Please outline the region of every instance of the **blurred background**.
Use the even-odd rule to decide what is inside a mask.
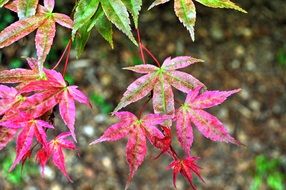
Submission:
[[[153,1],[145,0],[140,20],[141,36],[144,44],[162,61],[169,56],[190,55],[194,57],[204,59],[205,62],[190,66],[185,71],[198,78],[210,89],[228,90],[238,88],[243,88],[240,93],[228,99],[224,104],[209,110],[223,122],[234,137],[241,141],[245,146],[238,147],[234,145],[213,142],[203,137],[195,130],[195,142],[192,148],[192,154],[200,157],[199,164],[202,168],[203,183],[194,176],[194,183],[201,189],[224,190],[285,190],[286,156],[286,20],[286,5],[285,0],[251,0],[235,0],[237,4],[248,11],[248,15],[231,10],[207,8],[197,3],[196,41],[192,42],[188,32],[179,22],[174,13],[172,1],[147,12],[148,7]],[[89,97],[94,106],[92,110],[78,104],[76,125],[79,149],[78,153],[66,151],[67,168],[74,182],[70,183],[50,163],[46,169],[44,179],[40,177],[39,167],[35,163],[33,158],[25,164],[22,171],[20,166],[12,173],[7,172],[15,156],[15,143],[11,143],[0,153],[0,190],[18,189],[31,190],[43,189],[60,190],[115,190],[124,189],[128,174],[128,166],[125,160],[125,148],[126,140],[122,140],[115,143],[105,143],[92,146],[87,146],[91,141],[99,137],[107,127],[117,120],[109,115],[119,101],[128,84],[138,76],[120,68],[141,63],[137,48],[120,32],[115,30],[114,38],[116,47],[112,50],[109,46],[95,31],[92,36],[82,57],[76,61],[74,51],[71,52],[71,58],[66,79],[69,83],[78,85]],[[139,190],[163,190],[174,189],[172,183],[172,171],[166,170],[166,166],[172,161],[165,155],[156,160],[152,159],[158,152],[150,146],[147,157],[135,176],[130,189]],[[26,67],[26,63],[22,57],[35,56],[34,43],[34,36],[30,35],[24,39],[0,51],[0,69]],[[47,67],[55,65],[67,43],[70,32],[58,26],[55,44],[48,58]],[[4,9],[0,9],[0,31],[17,19],[16,15]],[[56,11],[67,13],[73,8],[72,2],[64,1],[58,1]],[[191,189],[185,180],[180,176],[177,181],[177,187],[181,190]],[[136,111],[142,105],[142,101],[127,107],[128,110]],[[181,100],[185,98],[183,94],[176,94]],[[175,138],[174,145],[179,151],[178,144]],[[150,106],[146,111],[151,110]]]

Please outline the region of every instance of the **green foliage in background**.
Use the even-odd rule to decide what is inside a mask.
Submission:
[[[113,106],[105,100],[104,96],[94,93],[89,97],[93,105],[97,106],[100,110],[101,113],[106,114],[110,113],[113,109]]]
[[[23,67],[23,63],[21,59],[17,58],[15,58],[11,60],[9,64],[9,68],[13,69]]]
[[[64,76],[65,81],[67,81],[69,85],[74,85],[75,81],[72,75],[68,73]]]
[[[14,17],[12,16],[10,11],[5,9],[0,9],[0,31],[1,31],[11,23],[14,21]]]
[[[26,164],[25,162],[25,169],[20,166],[17,167],[13,172],[9,172],[9,168],[11,167],[15,155],[14,155],[11,150],[11,154],[6,154],[9,156],[6,156],[0,159],[0,164],[1,162],[0,169],[1,175],[3,176],[5,180],[10,183],[15,185],[16,186],[21,185],[24,181],[25,176],[39,175],[39,171],[36,166],[29,161],[28,160]]]
[[[283,164],[281,160],[279,159],[271,159],[263,155],[260,155],[256,157],[255,162],[256,168],[255,175],[251,184],[250,189],[251,190],[260,190],[262,185],[266,185],[268,189],[275,190],[283,190],[285,189],[285,185],[284,183],[286,179],[286,175],[282,173],[281,169]]]
[[[278,50],[276,59],[279,65],[285,67],[286,67],[286,47],[282,48],[281,48]]]

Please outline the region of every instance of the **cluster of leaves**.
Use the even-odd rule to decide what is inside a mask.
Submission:
[[[195,38],[194,32],[194,28],[196,20],[196,9],[193,0],[174,0],[174,8],[176,16],[178,17],[180,21],[187,29],[190,33],[192,39],[194,40]],[[246,11],[238,6],[234,3],[229,0],[195,0],[195,1],[200,3],[205,6],[215,8],[225,8],[234,9],[241,12],[246,13]],[[151,6],[148,8],[150,9],[158,5],[163,4],[170,1],[171,0],[155,0]]]
[[[142,0],[81,0],[77,3],[74,17],[73,38],[75,38],[77,53],[78,56],[80,56],[89,38],[91,32],[93,28],[106,40],[107,40],[113,49],[112,33],[113,35],[112,23],[117,28],[127,35],[132,42],[137,45],[137,43],[132,34],[130,25],[131,23],[128,12],[132,15],[135,27],[138,28],[138,17],[142,7]],[[195,6],[192,0],[174,0],[174,7],[176,15],[183,24],[188,30],[193,40],[194,40],[194,27],[196,19],[196,11]],[[228,8],[237,10],[246,13],[246,11],[229,0],[195,0],[198,2],[206,6],[214,8]],[[171,0],[155,0],[148,9],[167,2]]]
[[[119,119],[119,122],[109,127],[99,139],[95,140],[92,144],[94,144],[105,141],[115,141],[125,137],[128,138],[126,149],[126,155],[130,170],[130,172],[126,188],[128,188],[130,182],[138,168],[144,160],[146,153],[146,138],[155,147],[173,158],[173,162],[168,166],[173,169],[174,177],[174,186],[176,177],[179,172],[189,181],[191,186],[195,188],[192,182],[192,176],[190,171],[192,171],[200,177],[199,172],[199,168],[196,164],[197,158],[191,155],[190,151],[192,146],[193,140],[192,123],[196,126],[202,135],[213,141],[221,141],[236,144],[241,144],[236,140],[230,136],[223,124],[214,116],[203,110],[220,104],[226,100],[231,95],[240,91],[239,89],[228,91],[209,91],[202,89],[204,86],[201,82],[189,74],[176,70],[188,66],[201,60],[186,56],[183,57],[167,58],[160,68],[149,64],[139,65],[132,67],[124,68],[134,72],[146,74],[139,78],[129,85],[120,102],[113,112]],[[137,118],[132,112],[117,112],[122,108],[147,96],[152,92],[152,98],[154,114],[149,114],[141,118],[141,112]],[[185,157],[181,160],[171,145],[173,139],[171,133],[172,120],[176,123],[176,135],[181,146],[185,153]],[[186,101],[175,109],[175,104],[173,92],[171,86],[187,94]]]
[[[0,5],[16,13],[20,19],[0,32],[0,49],[8,46],[36,30],[35,42],[37,58],[26,58],[31,69],[15,69],[0,71],[0,101],[0,150],[16,137],[16,157],[9,170],[13,170],[18,163],[23,162],[33,154],[34,149],[36,158],[43,170],[49,159],[70,180],[65,167],[63,149],[75,150],[76,137],[75,132],[75,100],[90,107],[89,99],[75,86],[70,86],[64,81],[65,68],[62,75],[54,69],[47,69],[43,66],[50,51],[56,32],[56,23],[73,30],[71,36],[75,43],[78,57],[82,52],[91,32],[94,27],[113,48],[112,31],[112,24],[128,36],[131,41],[139,47],[144,64],[131,67],[124,68],[144,75],[137,79],[129,85],[120,102],[112,113],[118,117],[119,122],[109,127],[100,138],[90,144],[94,144],[106,141],[114,141],[127,137],[126,155],[130,171],[126,187],[128,187],[137,170],[143,162],[147,152],[147,140],[161,152],[158,157],[163,154],[169,155],[173,159],[169,166],[173,171],[173,181],[175,186],[176,176],[181,173],[195,190],[192,177],[192,172],[202,179],[200,175],[200,169],[197,163],[198,157],[192,156],[191,149],[194,140],[192,125],[196,126],[202,135],[211,140],[237,144],[241,144],[231,136],[219,119],[204,110],[220,104],[233,94],[237,93],[239,89],[228,91],[208,91],[205,85],[193,76],[178,70],[189,66],[202,60],[187,56],[168,58],[161,64],[141,42],[138,30],[138,42],[133,38],[129,13],[132,15],[135,27],[138,28],[138,18],[142,5],[142,0],[79,0],[75,6],[74,21],[68,16],[60,13],[53,13],[55,0],[43,0],[43,7],[38,0],[13,0],[0,0]],[[190,32],[194,40],[195,6],[191,0],[175,0],[175,12],[179,19]],[[47,131],[55,128],[53,119],[57,107],[61,117],[70,132],[63,132],[54,138],[48,138]],[[230,8],[245,12],[245,11],[228,0],[195,0],[207,6],[217,8]],[[138,115],[127,111],[118,111],[130,104],[140,100],[149,95],[149,98]],[[176,123],[176,135],[185,155],[182,157],[177,154],[172,145],[174,139],[171,133],[173,123]],[[172,86],[186,95],[185,103],[176,103]],[[142,116],[144,110],[147,104],[152,98],[153,112]],[[158,65],[156,66],[145,63],[144,53],[148,53]],[[157,5],[165,3],[170,0],[156,0],[149,9]],[[70,51],[71,45],[70,41],[65,51]],[[73,140],[67,138],[71,136]],[[65,69],[68,62],[67,58]]]
[[[16,0],[5,5],[5,7],[17,13],[20,20],[12,24],[0,32],[0,48],[6,47],[37,29],[35,42],[37,53],[37,58],[26,58],[30,69],[22,69],[22,68],[0,71],[0,83],[5,84],[0,86],[0,151],[11,141],[17,136],[16,143],[16,157],[9,171],[14,169],[17,164],[22,163],[36,150],[36,157],[41,166],[44,167],[50,158],[55,166],[68,178],[69,178],[65,168],[63,149],[67,149],[76,150],[73,141],[66,139],[71,135],[76,142],[75,130],[74,126],[75,122],[75,101],[91,106],[86,96],[74,86],[69,86],[65,81],[62,74],[52,69],[45,69],[43,65],[52,45],[56,30],[55,24],[57,23],[68,28],[72,28],[73,22],[68,16],[58,13],[52,13],[55,4],[54,0],[44,0],[44,6],[38,4],[38,1],[21,1]],[[60,115],[70,132],[63,132],[53,139],[49,140],[47,136],[48,129],[55,129],[53,117],[56,105],[58,106]]]

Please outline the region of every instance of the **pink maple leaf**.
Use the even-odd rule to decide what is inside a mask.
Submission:
[[[193,183],[193,181],[192,172],[196,174],[202,181],[204,181],[200,175],[200,168],[196,163],[196,161],[200,158],[196,157],[188,156],[187,158],[180,160],[174,160],[168,167],[168,169],[173,169],[173,183],[176,189],[176,180],[178,173],[181,173],[188,181],[193,189],[195,190],[196,188]]]
[[[39,63],[36,59],[32,58],[28,58],[26,59],[28,64],[31,69],[27,69],[19,68],[7,70],[0,71],[0,83],[21,83],[20,87],[32,81],[34,81],[42,78],[39,71]]]
[[[203,110],[204,109],[212,107],[222,103],[231,95],[240,91],[240,89],[229,91],[207,91],[200,94],[199,95],[201,87],[198,87],[193,90],[189,91],[184,104],[177,110],[176,115],[176,127],[178,139],[184,150],[187,155],[190,155],[190,148],[193,142],[193,133],[191,123],[193,123],[203,135],[211,140],[216,141],[222,141],[230,143],[239,144],[239,142],[232,137],[230,135],[227,131],[222,123],[214,116],[210,114]]]
[[[64,132],[59,135],[53,140],[48,143],[48,148],[44,147],[37,152],[36,157],[37,160],[40,164],[42,169],[42,173],[43,175],[44,168],[48,160],[51,158],[53,163],[63,174],[69,181],[72,181],[68,174],[66,170],[65,163],[65,159],[63,151],[63,149],[75,150],[76,148],[75,144],[71,141],[66,139],[67,137],[71,136],[71,132]]]
[[[53,108],[55,105],[59,104],[60,114],[64,122],[70,130],[75,141],[76,139],[74,126],[75,122],[75,100],[86,105],[91,106],[91,105],[88,99],[82,92],[77,89],[77,86],[67,86],[67,85],[62,75],[54,70],[45,69],[45,74],[47,78],[46,80],[41,80],[32,82],[28,84],[20,90],[20,93],[38,92],[26,98],[25,102],[20,105],[18,109],[22,111],[27,111],[35,118],[36,118],[42,115]],[[30,106],[34,104],[34,109]]]
[[[30,121],[18,122],[9,122],[11,121],[6,122],[2,122],[0,125],[1,125],[7,128],[11,128],[13,130],[18,128],[22,128],[22,129],[18,136],[16,143],[16,157],[11,167],[10,166],[10,171],[12,171],[15,167],[21,160],[24,161],[31,148],[33,141],[34,136],[36,137],[37,141],[43,145],[43,146],[47,146],[46,133],[44,129],[42,128],[53,128],[53,126],[46,122],[41,120],[28,120]]]
[[[90,144],[94,144],[106,141],[116,141],[125,137],[129,138],[128,139],[126,149],[126,153],[127,161],[129,165],[129,175],[127,183],[126,188],[127,189],[133,177],[139,166],[143,163],[146,153],[147,149],[146,142],[146,136],[152,144],[157,136],[163,138],[164,136],[160,130],[155,126],[162,124],[167,120],[172,118],[171,116],[158,114],[150,114],[145,116],[141,119],[139,119],[133,114],[129,112],[116,112],[115,115],[119,118],[119,122],[110,126],[99,139],[95,140]]]
[[[1,115],[11,108],[18,100],[17,93],[18,95],[18,91],[15,88],[2,85],[0,85],[0,115]]]
[[[203,84],[198,80],[191,75],[177,70],[188,66],[197,62],[202,62],[202,60],[193,58],[188,56],[182,56],[171,59],[170,57],[166,59],[160,68],[153,65],[147,64],[124,68],[138,73],[145,74],[145,75],[139,78],[129,85],[120,102],[113,112],[116,112],[126,106],[141,99],[153,90],[153,108],[155,113],[159,113],[172,115],[175,111],[174,104],[174,97],[172,89],[172,86],[177,89],[183,92],[188,93],[192,89],[198,86],[203,86]]]

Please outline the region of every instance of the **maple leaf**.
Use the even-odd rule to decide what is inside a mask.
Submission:
[[[47,146],[46,133],[44,129],[42,128],[54,128],[53,126],[46,122],[41,120],[28,120],[26,121],[21,122],[11,121],[1,122],[0,125],[10,129],[11,128],[13,129],[22,128],[22,129],[17,138],[16,145],[16,157],[11,167],[10,166],[10,171],[12,171],[18,163],[22,160],[24,161],[26,158],[26,156],[29,152],[30,151],[34,136],[36,137],[37,141],[43,145],[43,146]]]
[[[202,60],[194,58],[187,56],[182,56],[171,59],[170,57],[166,59],[160,68],[153,65],[147,64],[124,68],[138,73],[147,74],[139,78],[129,85],[120,102],[113,112],[115,112],[128,105],[141,99],[146,96],[149,92],[153,90],[153,108],[155,113],[162,113],[172,115],[175,109],[174,106],[174,97],[173,92],[171,86],[172,86],[181,91],[187,93],[192,89],[198,86],[204,85],[198,80],[191,75],[180,71],[176,71],[177,69],[184,68],[188,66],[197,62],[202,62]]]
[[[36,59],[32,58],[28,58],[26,59],[28,64],[31,69],[25,69],[19,68],[7,70],[0,71],[0,83],[22,83],[21,87],[22,86],[32,81],[38,80],[44,77],[40,72],[39,69],[40,65],[38,61]]]
[[[15,88],[6,86],[4,85],[0,85],[0,115],[4,114],[7,110],[8,110],[17,102],[18,98],[17,96],[18,92]]]
[[[52,12],[54,7],[54,0],[44,0],[44,6],[38,6],[38,12],[34,15],[31,13],[29,13],[30,16],[22,19],[12,24],[0,32],[0,48],[8,46],[24,37],[32,32],[37,29],[35,41],[38,59],[42,66],[51,48],[56,31],[56,23],[68,28],[72,28],[73,22],[67,15]],[[11,3],[6,5],[5,7],[13,11],[17,11],[21,16],[23,14],[18,12],[18,5],[22,5],[21,1],[16,0]],[[25,3],[22,7],[26,7],[27,4]],[[39,69],[42,71],[42,67]],[[37,3],[36,1],[33,3]]]
[[[173,169],[173,182],[175,189],[176,187],[176,180],[178,173],[181,173],[188,181],[193,189],[197,189],[196,188],[193,183],[192,172],[196,174],[202,181],[204,181],[200,175],[200,168],[201,167],[197,166],[196,162],[199,158],[198,157],[188,156],[188,157],[182,160],[174,160],[168,167],[168,169]]]
[[[59,135],[53,140],[48,143],[48,148],[44,147],[37,152],[36,157],[37,161],[40,163],[42,171],[42,175],[43,174],[44,168],[48,160],[51,158],[53,163],[63,174],[68,180],[72,182],[72,181],[68,174],[66,170],[65,163],[65,159],[63,151],[63,149],[75,150],[76,148],[75,144],[71,141],[66,139],[67,137],[71,136],[71,132],[64,132]]]
[[[126,153],[127,161],[129,165],[129,175],[127,183],[126,188],[127,189],[133,177],[139,166],[143,163],[146,153],[147,149],[146,142],[146,136],[152,144],[154,142],[156,137],[164,137],[163,133],[155,126],[162,124],[167,120],[173,118],[167,115],[153,114],[146,115],[142,119],[138,119],[135,115],[130,112],[116,112],[115,115],[119,118],[119,122],[110,126],[99,139],[95,140],[90,144],[94,144],[106,141],[116,141],[126,137],[128,138],[126,149]]]
[[[194,3],[193,0],[174,0],[174,8],[176,16],[177,16],[182,24],[186,27],[190,34],[193,41],[195,40],[194,32],[194,28],[196,20],[196,8]],[[244,13],[248,13],[246,11],[238,6],[234,3],[229,0],[195,0],[198,2],[206,6],[214,8],[227,8],[236,10]],[[149,10],[158,5],[163,4],[170,1],[171,0],[155,0],[148,9]]]
[[[161,150],[162,151],[158,154],[159,155],[155,157],[155,159],[159,158],[162,154],[168,151],[171,145],[172,139],[171,134],[171,130],[170,128],[165,126],[161,126],[162,131],[163,129],[164,134],[163,138],[162,136],[156,136],[152,138],[151,139],[151,143],[157,148]]]
[[[19,19],[27,18],[28,17],[33,16],[35,15],[38,4],[38,0],[18,0],[17,5],[17,10]]]
[[[73,137],[76,142],[74,125],[75,123],[75,100],[86,105],[92,107],[88,99],[82,92],[77,89],[77,86],[67,86],[67,85],[62,75],[54,70],[45,69],[45,75],[47,79],[45,80],[40,80],[31,82],[21,89],[19,93],[23,93],[38,92],[26,98],[26,99],[17,109],[23,112],[27,112],[32,115],[33,119],[39,117],[48,111],[52,109],[55,105],[59,104],[59,108],[60,114],[64,122],[70,130]]]
[[[211,140],[216,141],[222,141],[230,143],[241,144],[230,135],[227,131],[222,123],[214,116],[210,114],[203,110],[220,104],[226,100],[231,95],[240,91],[240,89],[229,91],[206,91],[200,94],[199,95],[201,87],[197,87],[189,92],[187,96],[184,104],[177,110],[176,115],[176,127],[178,139],[184,150],[187,155],[190,155],[190,148],[193,142],[193,135],[191,123],[193,123],[203,135]]]

